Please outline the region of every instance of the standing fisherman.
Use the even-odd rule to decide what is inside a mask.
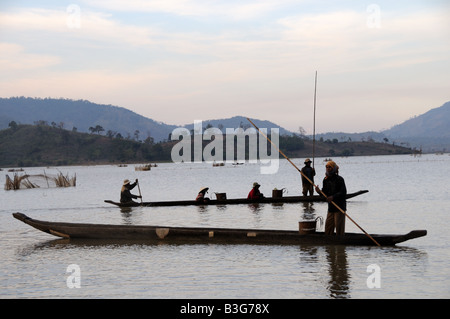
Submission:
[[[315,170],[311,165],[312,161],[308,158],[304,161],[305,166],[301,169],[302,175],[301,174],[302,182],[302,192],[303,196],[307,196],[308,192],[309,192],[310,196],[313,196],[314,190],[313,186],[314,184],[314,177],[316,174]],[[309,181],[303,176],[306,176],[311,181]]]
[[[327,196],[326,199],[328,203],[328,211],[325,226],[325,235],[334,235],[334,229],[336,229],[336,235],[344,236],[345,230],[345,215],[335,206],[331,203],[333,202],[344,211],[346,211],[346,196],[347,192],[344,178],[338,175],[339,166],[333,161],[326,162],[326,175],[323,181],[323,185],[322,192]],[[321,193],[319,187],[316,185],[316,192]]]

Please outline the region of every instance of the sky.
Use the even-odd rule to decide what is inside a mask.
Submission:
[[[220,119],[239,115],[269,121],[295,132],[302,128],[308,134],[313,134],[315,77],[317,70],[315,133],[381,131],[450,101],[450,4],[447,0],[397,1],[228,0],[117,0],[43,1],[1,0],[0,8],[0,97],[24,96],[28,97],[80,99],[96,103],[120,106],[157,121],[180,126],[197,120]]]

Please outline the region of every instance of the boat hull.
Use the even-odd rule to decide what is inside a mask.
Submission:
[[[215,228],[177,227],[130,225],[119,225],[97,224],[52,222],[36,220],[21,213],[12,213],[15,218],[39,230],[58,237],[74,239],[119,240],[129,240],[143,242],[204,243],[249,244],[269,244],[276,245],[283,244],[332,245],[354,245],[375,246],[374,242],[364,234],[348,233],[343,236],[330,236],[320,232],[304,235],[297,231],[248,229]],[[416,230],[403,235],[370,235],[382,246],[391,246],[415,238],[426,236],[426,230]]]
[[[227,205],[246,204],[250,204],[281,203],[288,203],[311,202],[325,201],[325,199],[317,194],[313,196],[299,196],[277,197],[271,197],[260,199],[254,200],[250,200],[246,198],[231,199],[217,200],[210,200],[207,202],[200,202],[193,200],[170,201],[148,202],[139,203],[134,201],[126,203],[122,203],[109,200],[104,200],[104,202],[115,205],[121,207],[134,207],[143,206],[147,207],[170,206],[189,206],[194,205],[198,206],[209,205]],[[368,192],[368,190],[363,190],[353,193],[347,194],[346,198],[349,199]]]

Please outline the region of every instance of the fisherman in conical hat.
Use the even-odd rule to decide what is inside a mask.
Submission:
[[[301,173],[302,183],[302,192],[303,196],[307,196],[308,192],[310,196],[313,196],[314,191],[313,187],[314,183],[314,177],[316,174],[315,170],[311,165],[312,161],[308,158],[304,161],[305,166],[301,169],[302,175]],[[304,177],[305,175],[310,181]]]
[[[346,210],[346,198],[347,192],[344,178],[339,175],[339,166],[333,161],[328,161],[326,164],[326,175],[323,181],[323,185],[322,192],[326,195],[326,199],[328,203],[328,211],[325,226],[325,235],[333,235],[336,228],[336,235],[344,235],[345,231],[345,215],[331,202],[333,202],[345,212]],[[321,195],[320,189],[316,186],[316,191]]]
[[[250,191],[248,195],[247,199],[255,200],[256,199],[260,199],[264,198],[264,195],[260,192],[259,187],[261,186],[259,183],[255,182],[253,183],[253,187]]]
[[[142,196],[130,194],[132,193],[130,191],[137,185],[138,181],[138,179],[136,179],[134,183],[130,184],[130,181],[127,179],[125,179],[122,186],[121,191],[120,202],[123,203],[133,202],[133,199],[142,198]]]
[[[209,202],[210,199],[206,197],[205,196],[207,192],[210,189],[207,187],[202,187],[199,192],[196,198],[196,201],[205,203]]]

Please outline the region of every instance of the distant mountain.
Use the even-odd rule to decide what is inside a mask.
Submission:
[[[424,114],[414,117],[402,123],[382,132],[390,140],[400,143],[404,143],[412,147],[420,148],[425,152],[448,151],[450,150],[450,101],[437,108],[432,109]]]
[[[144,117],[125,108],[109,105],[96,104],[85,100],[53,99],[49,98],[43,99],[20,97],[12,98],[0,98],[0,129],[7,128],[9,123],[13,121],[19,124],[34,124],[38,121],[46,121],[49,125],[53,122],[59,126],[62,122],[64,129],[71,130],[75,127],[78,132],[89,132],[89,128],[99,125],[106,131],[110,130],[116,133],[120,133],[123,137],[129,137],[134,138],[134,134],[138,129],[140,138],[143,140],[149,136],[153,137],[155,141],[167,140],[169,135],[176,127],[175,125],[169,125]]]
[[[435,108],[419,116],[414,117],[400,124],[395,126],[388,130],[382,132],[387,136],[396,138],[427,137],[445,137],[450,138],[450,101],[437,108]]]
[[[414,117],[400,124],[396,125],[390,129],[378,132],[349,133],[339,132],[331,132],[317,135],[315,139],[331,140],[336,139],[340,142],[351,141],[369,141],[388,142],[402,145],[418,149],[422,149],[425,152],[450,151],[450,101],[437,108],[432,109],[424,114]]]
[[[119,133],[124,137],[130,137],[134,140],[134,135],[137,129],[139,132],[139,138],[143,140],[150,136],[157,142],[163,141],[168,139],[170,134],[177,126],[155,121],[140,115],[122,107],[98,104],[83,100],[57,99],[47,98],[43,99],[37,98],[16,97],[12,98],[0,98],[0,129],[8,128],[9,122],[14,121],[19,124],[34,124],[39,121],[45,121],[50,125],[53,121],[58,127],[62,124],[64,129],[71,130],[75,127],[78,132],[89,132],[89,128],[99,125],[105,130],[103,134],[110,130],[115,133]],[[238,116],[229,119],[207,120],[202,123],[203,128],[207,128],[208,124],[221,129],[225,133],[226,128],[237,128],[241,127],[246,128],[252,126],[245,117]],[[274,123],[267,121],[255,120],[255,124],[262,128],[274,128],[279,126]],[[283,128],[280,128],[280,134],[285,135],[292,135],[292,133]],[[190,131],[193,127],[193,124],[187,124],[183,127],[187,127]]]

